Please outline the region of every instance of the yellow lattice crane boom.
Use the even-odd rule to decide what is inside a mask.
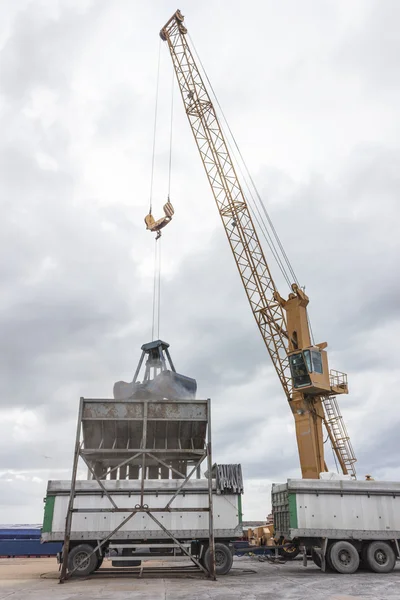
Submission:
[[[303,478],[318,478],[320,473],[327,470],[325,462],[322,424],[324,424],[343,473],[355,476],[354,464],[356,460],[334,395],[348,392],[346,375],[337,372],[329,373],[326,349],[326,343],[312,345],[306,309],[309,299],[296,284],[292,284],[292,292],[287,300],[282,298],[276,288],[243,191],[213,104],[187,40],[187,32],[182,14],[178,10],[165,25],[160,32],[161,39],[167,42],[172,60],[185,109],[220,215],[232,252],[254,316],[294,415],[299,456]]]

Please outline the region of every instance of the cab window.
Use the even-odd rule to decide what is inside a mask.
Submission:
[[[311,355],[310,350],[305,350],[303,353],[306,364],[309,373],[313,371],[312,364]]]
[[[322,362],[322,357],[320,352],[316,351],[311,351],[312,365],[313,369],[312,370],[317,373],[321,374],[323,373]]]
[[[289,356],[289,360],[293,382],[294,388],[299,388],[307,386],[310,386],[311,382],[305,362],[304,357],[302,352]]]

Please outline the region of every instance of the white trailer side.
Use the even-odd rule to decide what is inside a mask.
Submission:
[[[276,537],[295,541],[300,545],[314,549],[314,561],[324,568],[326,557],[327,565],[340,572],[354,572],[361,562],[377,572],[389,572],[394,566],[395,559],[399,556],[400,522],[400,483],[393,482],[340,480],[289,480],[283,484],[274,484],[272,488],[272,504]],[[342,566],[340,562],[340,547],[342,554]]]
[[[126,508],[126,512],[97,512],[111,508],[110,500],[102,491],[96,481],[88,481],[76,480],[74,508],[79,509],[92,509],[96,512],[78,512],[74,515],[70,537],[71,541],[88,540],[98,540],[106,537],[134,510],[140,499],[141,481],[127,480],[104,481],[103,485],[120,509]],[[166,528],[179,540],[207,539],[209,534],[209,513],[205,510],[208,505],[208,480],[200,480],[187,481],[184,494],[178,494],[173,503],[173,511],[158,512],[158,517]],[[42,542],[64,541],[65,523],[65,516],[67,512],[71,481],[49,481],[47,492],[44,523],[42,531]],[[219,539],[234,540],[242,535],[241,522],[241,495],[232,493],[216,493],[215,479],[213,485],[214,536]],[[141,512],[128,521],[111,539],[145,541],[151,539],[169,539],[168,535],[155,526],[148,514]],[[147,480],[145,485],[144,504],[151,507],[152,512],[163,509],[181,484],[181,480]],[[193,511],[184,511],[187,506],[193,507]]]

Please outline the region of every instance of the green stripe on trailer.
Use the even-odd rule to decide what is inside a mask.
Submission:
[[[55,496],[47,496],[46,499],[42,532],[52,532],[52,525],[54,509],[55,501]]]
[[[298,527],[297,511],[296,494],[294,493],[289,493],[288,495],[289,513],[289,528],[292,528],[297,529]]]
[[[243,517],[242,508],[242,498],[240,493],[238,496],[238,510],[239,524],[242,524]]]

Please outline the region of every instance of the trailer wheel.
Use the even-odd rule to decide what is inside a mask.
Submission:
[[[233,561],[233,557],[232,553],[227,545],[223,543],[215,543],[215,553],[216,575],[223,575],[227,574],[230,570],[232,566]],[[209,546],[204,553],[203,563],[206,569],[210,571],[211,554]]]
[[[70,573],[74,570],[72,576],[81,577],[88,576],[96,570],[98,563],[98,556],[94,553],[90,556],[94,548],[89,544],[79,544],[71,549],[68,555],[68,569]]]
[[[283,557],[287,559],[291,560],[297,557],[300,552],[300,548],[295,544],[290,544],[292,545],[285,547],[287,548],[280,548],[279,550],[279,554]]]
[[[334,543],[331,547],[329,555],[331,565],[338,573],[345,574],[351,574],[358,570],[360,560],[359,555],[355,547],[350,543],[346,541],[339,541]]]
[[[97,558],[97,562],[96,569],[94,570],[98,570],[102,565],[104,557],[102,556]]]
[[[371,570],[377,573],[387,573],[393,571],[396,561],[396,557],[392,548],[388,543],[380,541],[376,541],[370,543],[367,547],[365,554],[365,559],[368,566]]]

